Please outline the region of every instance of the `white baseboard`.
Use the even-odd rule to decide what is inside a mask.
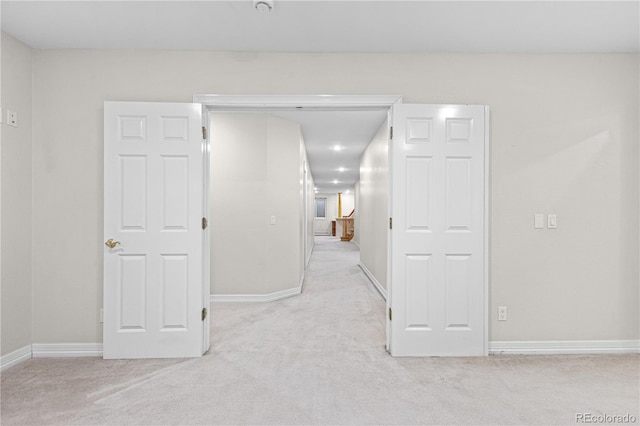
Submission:
[[[18,364],[26,361],[32,358],[32,345],[26,345],[26,346],[0,357],[0,371],[2,371]]]
[[[27,345],[15,351],[0,357],[0,372],[20,363],[28,360],[32,358],[38,358],[51,357],[55,358],[68,357],[102,357],[103,351],[101,343],[87,343],[83,344],[35,344]]]
[[[311,259],[313,252],[314,246],[315,248],[315,242],[312,246],[311,251],[310,249],[306,259],[305,260],[305,269],[307,269]]]
[[[61,343],[57,344],[32,344],[32,354],[33,358],[38,358],[53,357],[57,358],[66,357],[102,357],[103,353],[103,345],[100,343],[76,343]]]
[[[282,299],[301,294],[302,290],[302,281],[304,278],[304,274],[298,287],[267,294],[210,294],[210,302],[270,302]]]
[[[499,341],[489,342],[489,355],[529,355],[560,354],[575,355],[598,354],[640,354],[640,340],[600,340],[596,341]],[[27,345],[15,351],[0,357],[0,372],[33,358],[39,358],[50,357],[54,358],[71,357],[101,357],[103,353],[102,344],[96,343],[86,344],[39,344]],[[276,300],[298,294],[292,291],[300,289],[290,289],[268,295],[211,295],[213,301],[226,302],[230,301],[251,302],[260,302]],[[213,300],[213,296],[224,296],[219,300]],[[267,300],[266,297],[277,297]],[[292,293],[285,296],[285,292]],[[239,297],[233,301],[233,297]]]
[[[609,354],[640,353],[640,340],[596,340],[594,341],[497,341],[489,342],[489,354],[496,355],[505,354]]]
[[[361,268],[364,273],[372,283],[377,290],[384,299],[386,302],[387,298],[387,292],[384,288],[375,277],[368,269],[366,266],[361,263],[358,263],[358,266]]]

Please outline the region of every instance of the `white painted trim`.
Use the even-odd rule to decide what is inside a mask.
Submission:
[[[587,341],[497,341],[489,342],[489,353],[493,355],[503,355],[524,354],[528,355],[537,354],[623,354],[628,353],[635,354],[640,353],[640,340],[591,340]]]
[[[32,345],[27,345],[7,354],[1,357],[0,358],[0,371],[3,371],[18,364],[26,361],[32,358]]]
[[[392,277],[392,261],[393,231],[387,226],[387,275],[386,279],[387,287],[387,293],[385,311],[385,324],[386,336],[385,347],[387,352],[391,354],[392,346],[391,348],[392,334],[391,321],[387,313],[390,312],[392,302],[394,285]],[[393,215],[392,203],[393,197],[393,186],[392,182],[393,166],[393,148],[392,144],[391,133],[394,123],[394,106],[402,103],[401,99],[388,109],[387,118],[387,163],[388,167],[387,176],[387,217],[392,219]]]
[[[203,155],[203,168],[202,172],[203,186],[203,217],[211,223],[211,218],[209,215],[210,173],[210,154],[211,145],[210,141],[211,129],[210,123],[211,121],[210,112],[206,107],[202,106],[201,110],[202,118],[202,125],[206,132],[206,138],[202,141]],[[202,243],[203,256],[201,277],[202,275],[202,306],[207,308],[209,304],[210,284],[211,257],[210,248],[211,226],[209,225],[203,230]],[[202,354],[206,353],[210,347],[210,321],[202,321]]]
[[[491,148],[490,139],[491,135],[490,108],[488,105],[484,107],[485,117],[484,154],[484,212],[483,210],[484,234],[484,265],[483,290],[484,302],[483,306],[484,314],[484,330],[483,343],[485,356],[489,355],[489,293],[490,271],[490,259],[491,255],[490,248],[490,222],[491,214],[490,210],[491,206],[491,180],[490,176],[491,168]]]
[[[390,107],[403,98],[397,95],[233,95],[211,94],[197,94],[193,96],[193,103],[199,103],[210,109],[223,108],[294,108],[298,107],[307,108],[327,108],[332,110],[350,108],[364,109],[371,108],[377,109]]]
[[[297,287],[267,294],[210,294],[210,301],[212,302],[270,302],[290,297],[301,294],[302,290],[302,286]]]
[[[73,357],[102,357],[103,353],[103,343],[55,343],[53,344],[32,344],[32,354],[33,358],[46,358],[50,357],[54,358]]]
[[[387,292],[386,290],[379,282],[367,267],[363,264],[359,262],[358,265],[362,270],[367,277],[371,282],[376,289],[378,291],[385,301],[387,300]]]
[[[315,245],[315,240],[312,246],[310,251],[309,249],[309,251],[306,260],[305,266],[305,270],[308,268]]]
[[[303,287],[305,276],[305,268],[303,268],[299,283],[299,293],[297,294],[301,294],[303,291]]]

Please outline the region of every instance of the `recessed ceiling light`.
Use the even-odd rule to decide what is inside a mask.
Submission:
[[[344,172],[346,169],[343,167],[339,167],[338,170],[340,172]]]
[[[340,151],[344,148],[343,147],[339,145],[336,145],[331,148],[335,151]]]
[[[339,182],[337,179],[333,181],[334,184],[338,184]]]

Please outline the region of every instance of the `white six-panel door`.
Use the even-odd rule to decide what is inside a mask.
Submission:
[[[203,137],[201,127],[201,105],[194,104],[105,102],[104,129],[104,358],[198,357],[204,353],[202,309],[209,304],[204,298],[202,274],[203,236],[202,222],[203,206]]]
[[[485,106],[453,106],[397,104],[393,109],[393,138],[391,142],[392,182],[391,279],[390,306],[392,310],[390,349],[393,356],[463,356],[482,355],[486,354],[485,294]]]

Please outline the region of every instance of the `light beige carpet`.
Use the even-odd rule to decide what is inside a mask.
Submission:
[[[61,359],[34,359],[3,372],[1,382],[1,425],[88,424],[130,425],[202,424],[576,424],[576,413],[616,415],[632,414],[640,424],[639,401],[640,356],[634,355],[560,356],[495,356],[476,358],[391,358],[384,350],[384,302],[357,266],[358,252],[354,245],[326,237],[318,239],[301,296],[265,304],[212,304],[212,349],[204,358],[186,360],[150,360],[106,361],[95,358]]]

